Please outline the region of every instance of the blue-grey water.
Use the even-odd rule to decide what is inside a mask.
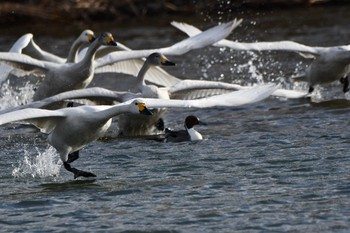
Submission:
[[[173,128],[182,128],[184,118],[191,113],[198,116],[208,125],[196,127],[204,136],[204,141],[173,144],[141,139],[122,139],[113,137],[91,143],[81,151],[80,159],[74,162],[75,167],[91,171],[97,175],[96,179],[73,179],[72,175],[63,168],[55,151],[46,143],[46,136],[27,127],[16,125],[7,125],[0,128],[0,232],[350,232],[350,203],[349,104],[342,93],[339,84],[317,90],[315,101],[305,100],[284,100],[273,98],[252,105],[235,108],[217,108],[202,110],[168,110],[165,116],[166,124]],[[302,71],[310,62],[292,53],[277,52],[255,53],[237,52],[226,49],[206,48],[178,57],[169,57],[177,63],[176,67],[166,70],[178,77],[215,80],[249,84],[265,81],[281,82],[287,88],[307,88],[294,86],[285,78]],[[270,11],[258,14],[240,15],[246,20],[229,38],[249,41],[260,40],[281,40],[290,39],[312,45],[326,45],[349,44],[350,34],[348,12],[350,8],[342,6],[328,8],[318,7],[287,11]],[[119,34],[124,43],[133,48],[143,48],[165,46],[186,37],[169,26],[156,27],[147,25],[109,29]],[[54,40],[54,35],[41,37],[34,35],[43,47],[64,55],[62,47],[68,48],[74,36]],[[2,83],[2,94],[8,91],[10,96],[3,96],[0,102],[2,107],[9,103],[9,98],[22,98],[33,93],[24,88],[18,90],[12,85],[14,81]],[[16,36],[3,33],[0,37],[2,51],[6,51],[14,40],[27,31],[21,28]],[[197,20],[192,22],[204,28],[209,24]]]

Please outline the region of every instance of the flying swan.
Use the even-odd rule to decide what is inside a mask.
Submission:
[[[313,47],[290,41],[263,42],[247,43],[237,42],[224,39],[213,45],[220,47],[228,47],[237,50],[254,50],[258,51],[269,50],[279,50],[296,52],[306,58],[315,58],[307,69],[305,73],[295,77],[292,77],[294,81],[304,81],[308,83],[309,87],[309,94],[314,90],[314,86],[317,85],[328,83],[339,80],[343,85],[343,92],[349,91],[349,85],[348,74],[350,71],[350,45],[335,46],[329,47]],[[201,32],[199,29],[189,24],[176,22],[171,22],[172,25],[190,36],[194,36]]]

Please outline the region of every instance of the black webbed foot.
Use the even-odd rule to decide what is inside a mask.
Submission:
[[[68,158],[67,163],[71,163],[79,158],[79,151],[75,151],[75,152],[68,154]]]
[[[76,169],[77,168],[72,168],[69,163],[65,162],[63,163],[65,168],[65,169],[73,173],[74,173],[74,179],[78,178],[79,176],[88,177],[96,177],[96,175],[90,172],[88,172]]]
[[[344,76],[346,77],[342,77],[340,80],[340,83],[343,84],[343,92],[345,93],[349,91],[350,90],[349,85],[349,80],[348,76]]]

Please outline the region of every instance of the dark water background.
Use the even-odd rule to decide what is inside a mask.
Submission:
[[[167,144],[141,139],[112,139],[93,142],[81,151],[81,158],[74,163],[76,167],[92,171],[98,178],[91,180],[73,180],[72,175],[64,170],[55,151],[47,145],[45,136],[25,127],[10,125],[0,127],[0,229],[4,232],[227,232],[350,232],[350,205],[349,106],[338,83],[317,90],[313,102],[306,100],[284,100],[272,98],[256,104],[233,109],[219,108],[203,110],[168,110],[165,119],[169,127],[182,128],[184,118],[191,113],[198,116],[208,125],[197,127],[206,140],[193,143]],[[293,53],[273,52],[254,53],[233,51],[211,47],[191,52],[181,57],[170,57],[178,66],[166,70],[178,77],[224,81],[247,84],[268,81],[281,83],[288,88],[307,88],[291,84],[285,77],[301,72],[310,62]],[[349,43],[350,34],[348,14],[350,7],[321,7],[249,13],[242,13],[243,23],[229,38],[247,41],[262,40],[293,40],[311,45],[337,45]],[[186,37],[170,26],[151,24],[134,26],[102,25],[91,28],[96,31],[109,30],[118,35],[117,39],[133,48],[146,48],[167,46]],[[44,48],[64,56],[75,36],[79,33],[56,37],[53,32],[49,35],[34,34],[36,42]],[[17,81],[3,82],[2,93],[10,93],[10,97],[4,95],[0,101],[1,108],[13,97],[23,98],[32,94],[29,89],[12,87]],[[13,41],[28,30],[16,26],[0,36],[0,51],[7,51]],[[191,19],[184,19],[189,23],[205,28],[212,23]],[[234,16],[218,15],[208,19],[226,21]]]

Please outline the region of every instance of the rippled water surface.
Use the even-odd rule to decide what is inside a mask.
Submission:
[[[0,200],[0,230],[6,232],[46,232],[50,231],[65,232],[305,232],[350,232],[350,205],[349,104],[342,93],[339,85],[334,84],[318,90],[314,97],[318,101],[269,99],[253,105],[230,109],[218,108],[203,110],[168,110],[165,117],[167,125],[173,128],[182,128],[184,118],[191,113],[198,116],[208,125],[197,127],[204,137],[204,141],[176,144],[155,142],[150,140],[110,138],[92,143],[82,150],[80,159],[73,163],[76,167],[92,171],[98,178],[73,180],[72,174],[65,171],[54,149],[48,146],[45,136],[26,126],[10,125],[0,127]],[[281,82],[286,88],[307,88],[302,86],[296,87],[284,78],[302,71],[310,62],[293,53],[255,53],[237,52],[226,49],[207,48],[178,57],[169,57],[177,63],[177,67],[166,69],[177,77],[227,81],[249,84],[266,81]],[[333,45],[349,43],[350,34],[348,12],[350,8],[342,7],[327,8],[307,8],[298,11],[266,12],[259,14],[248,14],[243,24],[230,38],[249,41],[290,39],[313,45]],[[169,26],[159,28],[149,25],[118,30],[125,44],[135,48],[166,46],[185,37]],[[17,89],[12,85],[20,85],[19,80],[2,83],[1,108],[24,100],[33,93],[27,85]],[[41,38],[35,34],[42,46],[63,55],[61,47],[68,48],[73,36],[57,40],[53,36]],[[5,35],[0,36],[2,52],[6,50],[19,35],[10,37]],[[202,22],[202,28],[207,26]]]

